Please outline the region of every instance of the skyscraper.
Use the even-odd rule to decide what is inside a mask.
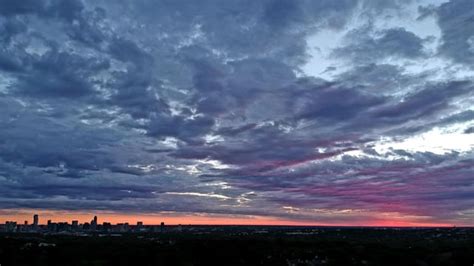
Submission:
[[[92,230],[96,230],[97,228],[98,223],[98,219],[97,216],[94,216],[93,220],[91,221],[90,228]]]
[[[33,217],[33,225],[34,227],[38,227],[39,223],[39,217],[36,213]]]
[[[93,220],[91,222],[91,226],[97,226],[98,222],[98,220],[97,216],[94,216]]]

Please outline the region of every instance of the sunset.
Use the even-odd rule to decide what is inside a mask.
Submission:
[[[114,224],[125,223],[135,224],[139,221],[149,225],[158,225],[162,222],[171,225],[191,224],[202,225],[271,225],[276,226],[280,225],[301,226],[372,226],[395,227],[452,227],[452,224],[445,224],[431,223],[424,220],[412,221],[419,217],[408,217],[395,213],[381,213],[379,218],[372,220],[353,221],[349,220],[344,223],[337,224],[333,223],[318,223],[308,220],[297,221],[291,220],[285,220],[278,217],[239,215],[232,216],[224,215],[211,215],[204,213],[178,213],[168,212],[155,214],[139,213],[122,213],[103,211],[98,213],[101,222],[110,222]],[[39,224],[45,224],[49,221],[61,222],[77,220],[82,223],[89,222],[96,214],[74,211],[76,212],[52,211],[39,211],[24,210],[18,211],[14,210],[0,215],[0,223],[6,222],[12,220],[21,222],[24,221],[32,222],[32,217],[36,214],[40,216]]]
[[[223,226],[324,227],[465,228],[474,226],[474,4],[471,0],[94,0],[0,0],[0,225],[0,231],[42,234],[59,233],[94,235],[113,232],[115,223],[139,226],[134,232],[144,232],[162,224],[173,226]],[[89,227],[94,215],[99,218],[94,227]],[[51,224],[65,226],[61,231]]]

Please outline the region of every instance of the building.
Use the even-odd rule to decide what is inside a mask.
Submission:
[[[163,233],[164,233],[165,229],[165,223],[163,222],[161,222],[160,228],[160,232]]]
[[[6,232],[16,232],[17,227],[17,223],[12,221],[7,221],[5,225],[6,229]]]
[[[111,223],[109,222],[105,222],[102,224],[102,228],[101,231],[108,232],[110,232],[112,229],[113,228]]]
[[[34,227],[38,227],[39,223],[39,215],[35,214],[33,217],[33,225]]]
[[[97,228],[98,223],[98,219],[97,216],[94,216],[93,220],[91,221],[90,228],[92,230],[96,230]]]
[[[75,231],[79,229],[79,222],[77,220],[73,220],[72,223],[71,228],[74,232]]]
[[[142,232],[144,230],[143,223],[144,222],[138,221],[136,225],[135,230],[138,232]]]

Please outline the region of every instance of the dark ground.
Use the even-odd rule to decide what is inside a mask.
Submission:
[[[89,236],[22,234],[0,234],[0,266],[19,265],[147,265],[398,265],[443,265],[470,266],[474,265],[474,229],[461,228],[449,229],[412,229],[334,228],[241,227],[184,227],[181,232],[174,228],[167,228],[167,232],[152,234],[95,235]]]

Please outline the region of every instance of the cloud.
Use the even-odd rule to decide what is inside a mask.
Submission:
[[[403,28],[392,28],[386,29],[370,34],[372,30],[370,26],[364,26],[364,27],[356,29],[351,32],[346,36],[348,44],[333,51],[333,56],[343,59],[351,59],[358,63],[366,63],[377,62],[388,57],[396,57],[412,59],[420,58],[424,56],[424,41],[414,33],[410,32]]]
[[[23,14],[34,13],[36,12],[44,9],[44,1],[34,1],[34,0],[18,2],[19,1],[9,0],[3,0],[2,3],[2,10],[0,13],[1,14],[5,16],[11,16],[19,14]]]
[[[440,52],[456,61],[467,64],[472,63],[474,58],[474,41],[472,37],[474,34],[472,27],[467,26],[472,23],[474,19],[474,12],[472,8],[472,2],[465,0],[453,0],[441,5],[437,10],[438,23],[442,32],[442,43],[440,48]]]
[[[0,16],[0,209],[43,208],[58,210],[111,210],[127,212],[156,212],[167,211],[213,215],[260,215],[292,220],[363,224],[385,217],[412,222],[466,223],[472,216],[472,146],[460,148],[452,143],[426,145],[427,137],[435,131],[449,138],[472,133],[472,74],[469,68],[470,56],[469,3],[461,0],[432,4],[423,18],[419,18],[421,7],[414,1],[294,1],[278,0],[225,2],[213,0],[198,1],[13,1],[3,0]],[[302,72],[312,55],[311,62],[331,71],[312,76]],[[319,33],[335,36],[322,43],[312,43],[312,36]],[[441,33],[428,38],[420,32],[426,28],[427,32]],[[438,25],[427,23],[428,16],[436,16]],[[318,54],[311,52],[312,46],[321,47]]]
[[[76,98],[86,96],[94,93],[94,82],[92,78],[96,73],[109,67],[109,62],[91,58],[85,58],[70,54],[53,51],[43,55],[36,60],[32,60],[31,64],[27,72],[17,76],[17,83],[12,86],[12,89],[16,89],[21,94],[38,97],[53,97]]]
[[[403,101],[394,105],[387,106],[375,111],[374,117],[379,118],[393,118],[397,117],[401,119],[412,119],[432,114],[434,112],[443,110],[450,102],[454,98],[461,95],[467,94],[472,92],[472,84],[468,81],[452,81],[452,82],[441,84],[432,84],[428,85],[428,88],[407,96]]]

